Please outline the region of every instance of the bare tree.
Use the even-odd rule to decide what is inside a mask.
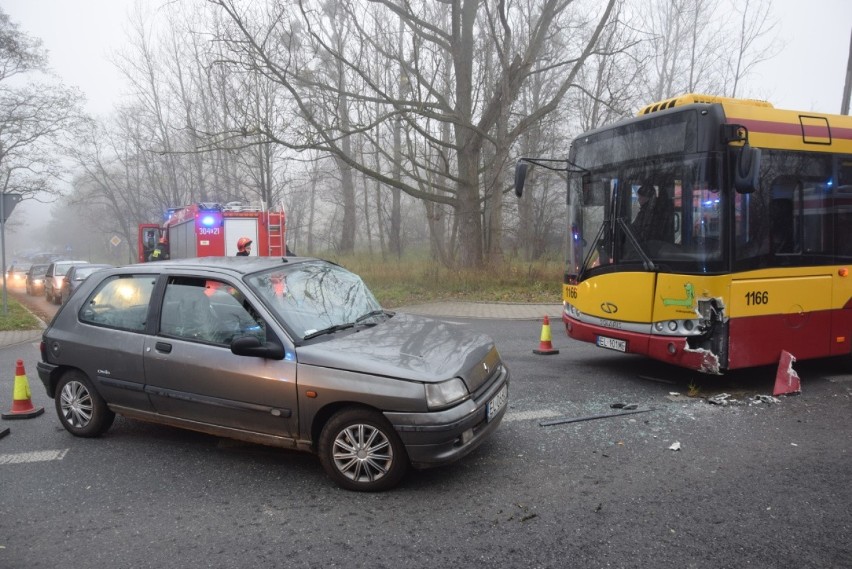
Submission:
[[[46,67],[46,56],[39,41],[28,36],[0,9],[0,192],[13,191],[27,198],[58,194],[61,189],[58,184],[67,172],[67,166],[62,160],[65,144],[84,121],[81,105],[83,98],[80,92],[66,87],[51,78]]]
[[[726,59],[726,66],[727,94],[732,97],[736,97],[742,80],[760,63],[769,59],[777,53],[779,46],[777,38],[773,35],[778,23],[772,16],[772,0],[746,0],[733,3],[733,10],[738,16],[739,27],[737,31],[734,48]]]
[[[231,33],[219,39],[231,49],[233,65],[273,78],[289,93],[302,119],[303,137],[292,137],[293,129],[277,130],[271,125],[258,125],[271,140],[295,150],[314,149],[331,154],[340,163],[423,201],[447,204],[455,212],[460,248],[460,262],[466,266],[479,266],[483,260],[483,149],[494,144],[493,160],[505,164],[507,148],[536,118],[556,109],[592,50],[616,0],[610,0],[589,27],[573,23],[586,32],[561,45],[549,44],[552,34],[578,15],[568,11],[571,0],[537,0],[531,7],[501,0],[495,6],[476,0],[454,0],[444,3],[347,0],[333,1],[335,18],[329,18],[329,10],[306,0],[299,2],[298,20],[293,17],[292,3],[277,1],[256,10],[236,0],[209,0],[232,19]],[[495,146],[498,124],[505,119],[537,60],[546,53],[550,63],[539,72],[562,76],[561,86],[534,116],[503,129],[504,140]],[[401,145],[403,174],[397,178],[358,160],[348,145],[353,135],[361,135],[384,154],[384,162],[394,164],[392,155],[387,154],[386,131],[375,126],[394,123],[395,116],[401,119],[407,141]],[[318,72],[332,60],[347,80],[346,84]],[[345,101],[349,113],[317,113],[317,106]],[[493,52],[494,69],[488,69],[491,85],[482,85],[485,74],[482,52]],[[393,82],[370,66],[378,54],[381,69],[400,70]],[[339,42],[330,30],[341,31],[345,20],[347,41]],[[401,40],[389,22],[398,22],[405,30]],[[444,142],[439,134],[447,124],[452,138]],[[373,112],[376,101],[382,105],[378,115]],[[499,229],[490,241],[499,243]],[[488,217],[499,227],[497,214]],[[450,86],[448,98],[441,87]],[[407,49],[399,51],[400,40]]]
[[[699,92],[736,97],[741,82],[755,67],[776,53],[778,44],[774,34],[776,24],[772,16],[772,0],[729,0],[722,5],[708,0],[657,0],[649,7],[646,1],[632,3],[640,16],[636,23],[648,37],[636,48],[636,58],[647,65],[643,83],[647,86],[642,99],[636,106],[690,92]]]

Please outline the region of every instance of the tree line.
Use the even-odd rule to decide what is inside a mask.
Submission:
[[[197,202],[243,202],[286,210],[288,244],[302,254],[367,252],[391,260],[410,248],[428,248],[434,260],[448,267],[497,266],[506,254],[532,260],[560,248],[564,233],[564,179],[537,173],[522,201],[510,194],[513,167],[519,156],[565,157],[571,139],[581,132],[634,114],[643,104],[690,91],[732,96],[762,95],[746,89],[751,72],[778,50],[771,0],[324,0],[200,0],[139,5],[127,20],[128,42],[114,60],[126,81],[126,95],[117,107],[100,117],[84,116],[80,92],[57,83],[15,82],[13,76],[39,74],[46,82],[46,55],[40,45],[0,11],[0,170],[4,189],[40,199],[61,194],[60,180],[70,177],[71,191],[60,197],[50,238],[63,243],[84,237],[108,251],[110,236],[122,236],[121,263],[134,259],[136,224],[161,220],[165,209]]]

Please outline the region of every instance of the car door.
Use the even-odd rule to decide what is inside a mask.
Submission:
[[[104,278],[80,305],[67,306],[58,315],[55,336],[58,342],[48,342],[48,349],[61,349],[63,364],[84,370],[95,382],[98,390],[107,402],[113,405],[148,411],[152,410],[148,396],[144,392],[145,375],[143,358],[150,301],[157,277],[150,274],[119,274]],[[76,321],[70,333],[58,332],[65,327],[63,323]]]
[[[230,351],[230,342],[235,337],[253,335],[263,341],[279,341],[241,291],[234,285],[221,280],[184,276],[171,276],[167,281],[163,295],[160,321],[157,334],[147,339],[145,358],[146,389],[158,414],[235,429],[293,438],[297,436],[298,420],[295,361],[236,355]]]

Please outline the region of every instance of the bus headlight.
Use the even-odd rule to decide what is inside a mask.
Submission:
[[[567,315],[572,318],[579,320],[581,313],[576,307],[569,303],[565,302],[564,305],[564,310]]]
[[[695,336],[700,335],[706,332],[706,327],[702,326],[702,321],[699,319],[688,319],[680,321],[678,320],[658,321],[653,323],[651,331],[655,334],[667,336]]]

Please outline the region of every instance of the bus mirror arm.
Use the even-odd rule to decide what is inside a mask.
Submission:
[[[522,157],[518,159],[515,170],[515,176],[514,185],[515,193],[518,198],[522,198],[527,172],[530,164],[540,166],[552,171],[572,173],[588,173],[588,170],[577,165],[566,159],[551,159]],[[550,165],[554,163],[564,164],[564,167],[557,167]]]
[[[727,145],[734,142],[743,144],[736,155],[734,170],[734,186],[737,192],[743,194],[753,193],[758,188],[760,167],[761,150],[750,146],[748,130],[746,126],[738,124],[722,124],[720,134],[722,143]]]

